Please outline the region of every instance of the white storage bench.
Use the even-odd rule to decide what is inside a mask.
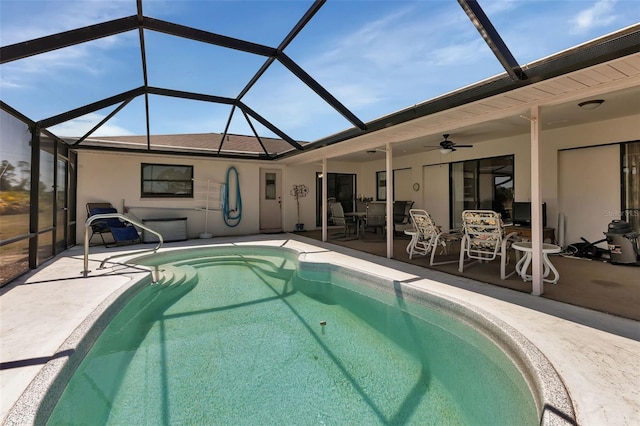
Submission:
[[[177,218],[156,218],[142,219],[143,224],[153,230],[161,234],[164,242],[174,242],[187,240],[187,217],[181,217]],[[158,237],[150,232],[143,230],[143,243],[151,243],[158,242]]]

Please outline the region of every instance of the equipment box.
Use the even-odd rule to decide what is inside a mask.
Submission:
[[[174,242],[187,240],[187,217],[182,217],[180,218],[163,218],[143,219],[142,222],[146,226],[162,235],[164,242]],[[143,230],[143,243],[151,243],[158,242],[158,237],[150,232]]]

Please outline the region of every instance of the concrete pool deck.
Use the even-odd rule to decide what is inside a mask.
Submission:
[[[388,273],[388,267],[397,270],[399,279],[407,279],[407,274],[425,279],[415,281],[432,292],[463,301],[484,310],[513,327],[542,351],[560,375],[572,399],[578,424],[608,424],[625,425],[640,424],[640,323],[633,321],[450,275],[417,266],[356,251],[292,234],[278,234],[190,241],[165,245],[166,249],[209,244],[258,244],[291,246],[310,253],[322,251],[329,260],[334,254],[337,262],[344,262],[344,255],[351,256],[350,265],[375,273],[378,268]],[[119,265],[102,270],[96,270],[100,260],[120,252],[149,250],[149,244],[117,248],[91,247],[89,278],[82,278],[83,260],[82,246],[75,247],[54,259],[38,270],[24,276],[2,289],[0,297],[0,360],[2,367],[0,371],[0,417],[3,421],[20,396],[50,360],[64,360],[69,353],[62,345],[97,308],[112,298],[135,278],[147,274],[135,268]]]

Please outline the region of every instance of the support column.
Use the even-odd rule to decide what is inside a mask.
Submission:
[[[387,240],[387,258],[393,258],[393,185],[393,177],[392,154],[391,143],[387,141],[385,152],[386,150],[386,178],[387,182],[386,191],[386,224],[387,234],[386,232]]]
[[[322,164],[322,201],[322,241],[326,242],[328,238],[328,232],[327,228],[328,224],[327,209],[328,205],[327,174],[327,159],[323,157]]]
[[[531,206],[532,260],[532,294],[538,296],[543,293],[543,259],[542,254],[543,232],[542,209],[542,202],[540,178],[541,174],[540,151],[540,132],[541,128],[540,113],[540,105],[531,106],[531,176],[530,180],[531,184]]]

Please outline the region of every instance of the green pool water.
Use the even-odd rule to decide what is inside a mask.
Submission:
[[[197,270],[197,278],[178,284],[150,285],[138,293],[107,326],[68,383],[47,422],[53,425],[83,424],[146,425],[340,425],[413,424],[426,425],[514,425],[539,424],[533,397],[521,373],[496,345],[472,328],[441,311],[408,301],[397,291],[381,291],[346,280],[327,282],[328,272],[298,273],[295,258],[265,253],[260,255],[222,256],[190,261]]]

